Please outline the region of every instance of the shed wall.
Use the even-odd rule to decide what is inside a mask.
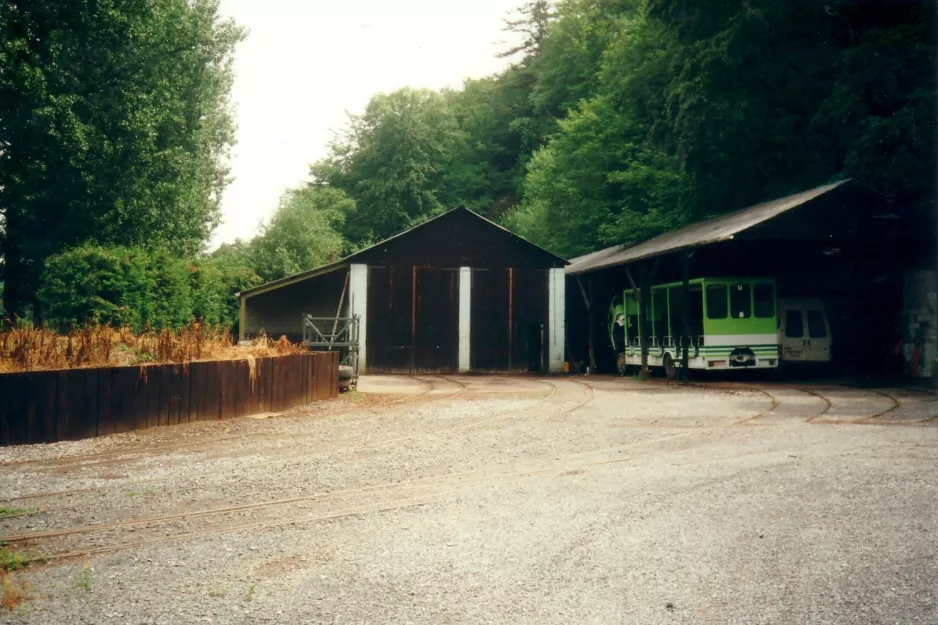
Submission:
[[[261,330],[273,337],[287,336],[291,341],[302,341],[302,318],[304,314],[322,317],[335,317],[347,273],[344,268],[336,271],[263,293],[244,298],[245,326],[244,335],[246,339],[256,337]],[[349,306],[347,296],[343,308]]]

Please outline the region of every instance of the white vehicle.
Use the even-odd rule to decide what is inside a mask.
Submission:
[[[826,365],[831,362],[831,350],[832,342],[829,324],[823,303],[819,299],[799,298],[785,299],[781,297],[778,301],[778,340],[780,348],[780,356],[782,365],[797,365],[801,364]]]

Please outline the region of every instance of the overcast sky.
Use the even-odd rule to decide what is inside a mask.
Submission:
[[[250,30],[248,37],[236,50],[236,80],[232,95],[236,110],[238,144],[232,149],[232,181],[222,201],[223,223],[216,232],[213,244],[252,237],[260,220],[271,216],[283,191],[308,179],[308,164],[323,156],[332,131],[345,125],[346,112],[361,112],[371,95],[405,86],[435,88],[458,87],[466,77],[482,77],[501,70],[507,63],[494,57],[509,35],[500,31],[507,12],[521,4],[521,0],[475,0],[471,2],[440,0],[221,0],[222,12]]]

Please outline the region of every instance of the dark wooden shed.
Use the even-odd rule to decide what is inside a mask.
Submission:
[[[303,315],[310,314],[319,317],[357,315],[360,319],[359,369],[366,373],[502,371],[557,371],[562,369],[564,344],[564,260],[523,239],[462,206],[332,264],[240,292],[242,338],[250,338],[263,330],[274,336],[286,335],[293,340],[301,339]]]

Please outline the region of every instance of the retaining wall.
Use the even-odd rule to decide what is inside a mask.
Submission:
[[[308,354],[255,359],[253,375],[248,360],[207,361],[190,363],[78,369],[0,374],[0,446],[73,440],[195,421],[226,419],[260,413],[280,411],[316,400],[337,396],[338,352],[320,352]]]

